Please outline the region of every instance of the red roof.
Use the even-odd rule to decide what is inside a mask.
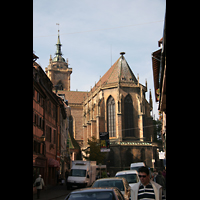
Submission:
[[[68,102],[70,105],[71,103],[80,104],[84,101],[84,96],[86,100],[86,97],[88,92],[78,91],[70,91],[60,90],[56,93],[61,94],[65,94],[65,99],[69,101]]]

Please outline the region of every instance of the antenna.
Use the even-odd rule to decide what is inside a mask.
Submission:
[[[58,24],[58,33],[59,31],[59,23],[56,23],[57,26]]]

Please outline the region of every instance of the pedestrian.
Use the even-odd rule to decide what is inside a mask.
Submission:
[[[59,185],[60,177],[60,170],[58,169],[56,173],[57,177],[57,185]]]
[[[42,190],[42,186],[44,186],[44,182],[43,177],[42,179],[40,174],[38,178],[36,178],[36,179],[33,186],[36,186],[37,190],[37,199],[41,198],[40,197],[40,191]]]
[[[156,177],[156,183],[160,184],[163,188],[165,191],[165,180],[164,176],[163,176],[161,171],[159,169],[158,175]]]
[[[110,174],[108,170],[107,173],[107,177],[110,177]]]
[[[162,191],[162,186],[158,184],[151,180],[150,179],[149,170],[148,168],[143,166],[144,167],[140,167],[138,171],[139,173],[139,175],[140,181],[132,186],[131,189],[131,200],[136,200],[149,199],[153,199],[157,200],[166,199]]]
[[[156,182],[156,177],[158,174],[157,169],[155,168],[152,174],[152,176],[151,180],[155,182]]]
[[[67,185],[67,181],[69,174],[69,172],[67,168],[66,170],[65,175],[66,187]]]
[[[164,168],[162,174],[163,175],[166,180],[166,170]]]

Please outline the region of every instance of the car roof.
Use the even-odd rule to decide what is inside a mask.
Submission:
[[[107,178],[102,178],[95,181],[95,182],[99,181],[103,181],[116,180],[121,180],[125,179],[126,180],[125,178],[121,177],[111,177]]]
[[[101,187],[90,188],[92,187],[88,188],[77,189],[71,192],[71,195],[73,192],[73,194],[81,192],[85,193],[83,192],[99,192],[112,191],[117,189],[118,191],[118,188],[114,187],[107,187],[109,188]]]
[[[121,171],[117,172],[115,176],[121,174],[138,174],[137,170],[123,170],[125,171]]]
[[[144,162],[138,162],[136,163],[131,163],[131,167],[133,167],[136,166],[134,167],[139,166],[145,166]]]

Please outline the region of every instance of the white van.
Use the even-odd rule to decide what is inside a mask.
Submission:
[[[69,175],[67,181],[67,187],[71,188],[71,187],[75,186],[76,187],[86,187],[91,186],[96,179],[96,161],[90,161],[74,160],[76,161],[72,161],[72,167]]]
[[[137,170],[138,173],[139,168],[146,165],[144,164],[146,163],[142,162],[139,162],[135,163],[131,163],[130,168],[132,170]],[[151,179],[151,171],[149,167],[148,166],[149,172],[150,177]],[[146,166],[146,167],[147,167],[147,166]]]
[[[137,170],[138,173],[139,168],[143,166],[145,166],[144,162],[138,162],[136,163],[131,163],[130,168],[130,170]]]

